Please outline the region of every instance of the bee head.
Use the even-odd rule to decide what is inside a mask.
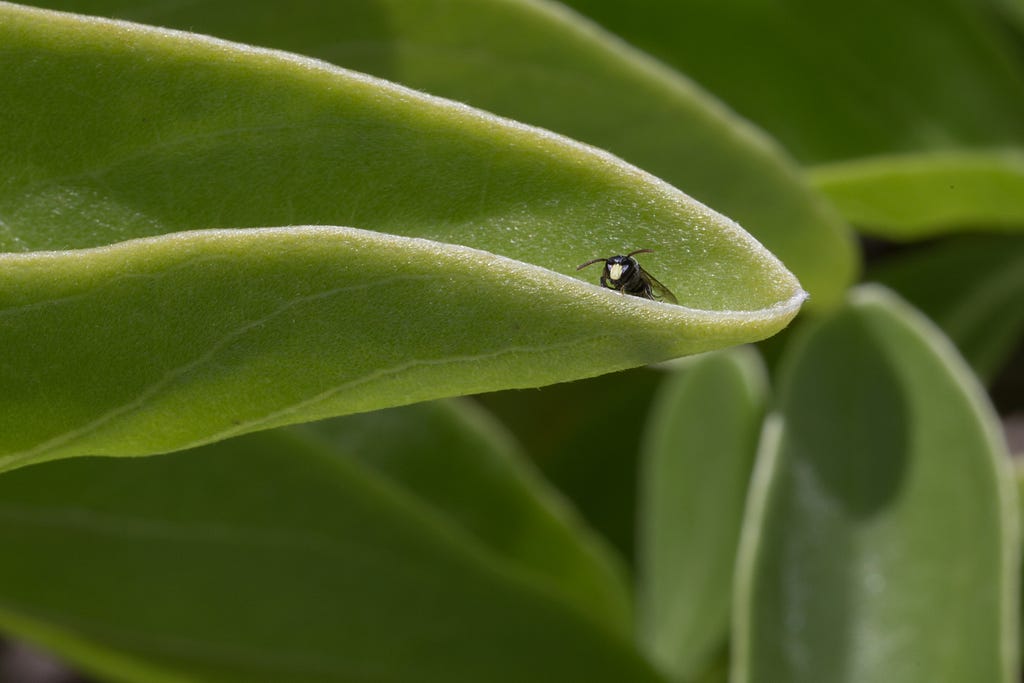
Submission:
[[[606,261],[606,266],[607,278],[613,282],[617,282],[623,279],[633,268],[637,267],[637,261],[630,256],[624,256],[619,255],[610,257]]]

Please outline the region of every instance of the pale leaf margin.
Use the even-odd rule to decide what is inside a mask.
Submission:
[[[191,447],[260,429],[437,398],[504,388],[525,388],[585,377],[766,337],[784,327],[797,313],[805,296],[801,289],[771,308],[749,311],[706,311],[625,296],[550,270],[464,246],[348,228],[310,227],[192,231],[83,250],[0,255],[0,341],[13,362],[5,380],[12,388],[3,401],[0,466],[4,469],[70,455],[141,455]],[[108,364],[97,376],[97,358]]]

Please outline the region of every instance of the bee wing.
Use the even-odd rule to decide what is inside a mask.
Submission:
[[[673,293],[664,285],[644,269],[640,266],[640,271],[643,278],[647,281],[651,288],[653,295],[657,298],[673,304],[678,304],[678,301]]]

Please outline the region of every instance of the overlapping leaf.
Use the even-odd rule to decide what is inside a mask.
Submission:
[[[623,556],[631,561],[635,555],[637,492],[636,482],[644,422],[663,373],[647,367],[573,382],[554,385],[535,390],[497,392],[477,397],[484,405],[507,424],[550,480],[567,495],[592,527],[613,543]]]
[[[469,402],[437,401],[349,416],[294,427],[295,432],[345,457],[356,457],[362,465],[434,509],[505,562],[550,585],[574,602],[577,608],[625,636],[631,629],[631,601],[620,562],[543,478],[537,474],[508,433],[485,412]]]
[[[867,289],[857,292],[849,307],[819,325],[791,353],[782,379],[780,415],[766,435],[746,519],[739,560],[733,649],[736,681],[861,681],[882,679],[896,683],[960,680],[1016,681],[1016,589],[1019,547],[1014,489],[1006,451],[992,411],[970,372],[934,327],[885,290]]]
[[[908,0],[897,5],[883,0],[820,3],[813,0],[783,0],[771,3],[743,0],[726,4],[712,0],[677,2],[649,0],[630,5],[602,0],[568,0],[570,4],[628,40],[675,66],[772,134],[802,161],[811,164],[883,154],[968,147],[994,148],[1024,142],[1024,66],[993,9],[998,4],[968,0]]]
[[[744,349],[699,357],[673,376],[662,389],[648,425],[640,499],[638,579],[638,621],[642,647],[678,680],[697,680],[724,648],[728,631],[735,557],[748,487],[767,398],[765,372],[755,351]]]
[[[739,227],[664,183],[594,148],[318,62],[186,34],[1,4],[1,113],[0,157],[8,160],[0,188],[0,317],[0,409],[0,467],[83,453],[142,454],[181,448],[249,430],[454,394],[569,380],[770,335],[789,322],[804,296],[792,274]],[[679,296],[679,307],[598,290],[574,270],[581,261],[641,247],[656,249],[644,264]],[[353,225],[363,229],[297,226],[253,231],[252,225]]]
[[[957,345],[961,353],[983,380],[991,380],[1011,357],[1024,333],[1024,241],[1022,236],[984,236],[978,235],[947,240],[910,253],[897,255],[877,267],[871,275],[872,279],[891,287],[932,318]]]
[[[142,21],[305,54],[463,102],[606,149],[673,184],[710,207],[738,221],[792,269],[812,296],[810,305],[826,308],[836,304],[857,273],[856,257],[848,227],[808,186],[785,152],[694,84],[553,2],[530,0],[405,0],[300,0],[284,6],[274,0],[255,0],[241,14],[232,0],[170,5],[143,0],[43,0],[44,6]]]
[[[653,53],[716,94],[744,116],[765,128],[804,164],[831,164],[822,170],[820,187],[838,201],[844,217],[877,232],[905,237],[985,224],[1020,225],[1020,164],[1005,162],[1024,145],[1024,66],[1017,46],[1007,39],[1015,21],[1019,30],[1022,4],[1013,0],[992,3],[967,0],[908,0],[897,5],[879,0],[823,3],[805,0],[719,2],[700,0],[673,3],[654,0],[630,4],[593,0],[568,0],[570,4],[633,43]]]
[[[1024,231],[1024,153],[1006,150],[992,153],[977,152],[939,153],[863,159],[820,166],[812,169],[811,179],[837,206],[846,218],[860,227],[863,232],[892,240],[921,239],[952,231],[983,230]]]
[[[630,643],[627,619],[605,601],[616,589],[584,543],[552,513],[542,486],[509,472],[522,466],[496,451],[492,436],[460,424],[461,417],[428,407],[416,407],[403,420],[437,425],[421,444],[375,441],[371,450],[359,445],[359,433],[374,432],[377,418],[356,417],[343,423],[253,434],[169,456],[140,459],[83,458],[26,468],[0,476],[0,540],[6,559],[0,566],[0,629],[41,643],[106,679],[140,681],[324,681],[385,680],[403,683],[501,681],[660,681]],[[468,501],[482,519],[477,525],[444,511],[458,499],[422,478],[403,482],[401,463],[435,463],[441,471],[449,454],[467,463],[471,443],[477,458],[461,478],[476,496],[494,495],[494,501]],[[557,538],[561,548],[541,560],[531,557],[530,544]],[[593,592],[588,602],[577,594],[585,584]],[[461,443],[445,451],[444,439]]]

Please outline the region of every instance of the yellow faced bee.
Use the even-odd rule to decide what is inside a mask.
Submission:
[[[633,256],[642,253],[652,253],[652,249],[639,249],[624,256],[618,255],[605,258],[595,258],[577,267],[578,270],[598,262],[606,263],[599,282],[602,286],[622,293],[653,300],[662,300],[670,303],[677,304],[677,300],[671,291],[641,267]]]

